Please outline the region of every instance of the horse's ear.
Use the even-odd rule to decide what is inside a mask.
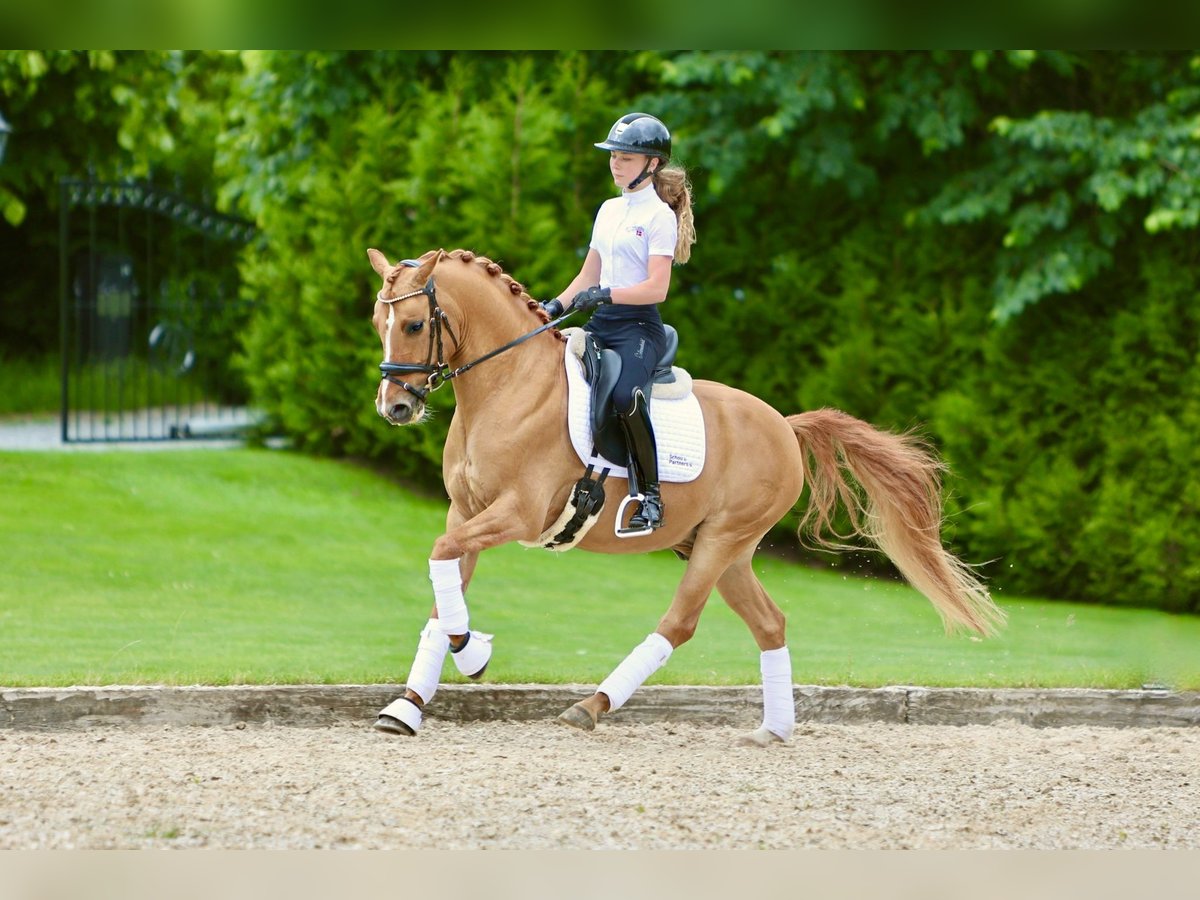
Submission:
[[[382,277],[386,277],[392,267],[383,253],[373,248],[367,250],[368,257],[375,271]]]
[[[442,255],[443,251],[428,251],[416,260],[419,264],[416,268],[416,276],[413,282],[423,283],[429,278]]]

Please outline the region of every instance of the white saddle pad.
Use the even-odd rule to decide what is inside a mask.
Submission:
[[[680,483],[692,481],[700,475],[704,464],[706,447],[703,414],[698,400],[692,391],[691,377],[685,370],[675,367],[676,383],[666,385],[655,385],[651,393],[650,412],[656,438],[660,481]],[[585,464],[592,463],[599,469],[607,467],[613,477],[628,477],[627,469],[599,455],[592,456],[593,442],[590,413],[590,386],[585,380],[582,360],[583,346],[583,331],[577,327],[563,331],[568,338],[565,363],[569,387],[568,427],[574,449]]]

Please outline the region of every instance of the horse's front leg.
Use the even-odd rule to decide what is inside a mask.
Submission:
[[[482,677],[491,657],[491,635],[470,629],[465,594],[478,557],[478,552],[469,552],[456,559],[443,560],[430,558],[430,579],[436,599],[430,622],[449,638],[449,651],[458,671],[475,681]]]
[[[388,733],[411,736],[420,728],[423,707],[432,700],[437,689],[446,655],[450,654],[459,672],[473,679],[481,678],[491,658],[491,635],[471,630],[465,593],[481,551],[525,536],[529,529],[524,524],[519,503],[514,499],[494,504],[472,519],[464,519],[453,506],[448,516],[447,531],[435,542],[429,563],[429,575],[434,595],[434,607],[421,635],[403,696],[381,711],[374,727]]]

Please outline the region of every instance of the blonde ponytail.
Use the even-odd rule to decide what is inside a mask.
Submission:
[[[696,240],[692,207],[691,187],[684,169],[676,165],[670,165],[660,169],[656,169],[652,176],[654,187],[660,198],[672,208],[676,215],[678,223],[678,234],[674,257],[675,262],[682,264],[690,260],[691,248]]]

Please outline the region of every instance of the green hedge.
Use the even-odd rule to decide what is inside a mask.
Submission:
[[[860,223],[822,253],[791,252],[748,269],[735,297],[726,286],[705,285],[705,256],[699,245],[692,265],[676,272],[676,291],[663,313],[681,332],[680,362],[697,376],[725,381],[762,397],[784,413],[832,405],[887,429],[917,429],[934,443],[951,467],[947,483],[948,538],[958,552],[982,566],[995,590],[1200,612],[1200,567],[1193,560],[1200,545],[1195,435],[1200,434],[1200,381],[1195,364],[1197,327],[1195,251],[1183,239],[1149,239],[1128,251],[1142,261],[1138,274],[1106,281],[1054,304],[1038,305],[1001,328],[988,316],[988,286],[978,273],[980,242],[975,235],[922,229],[896,232],[884,224]],[[453,407],[451,390],[434,395],[434,420],[418,428],[390,428],[374,413],[373,400],[379,349],[368,319],[376,279],[352,247],[339,255],[269,254],[247,265],[253,290],[291,282],[296,288],[267,305],[248,342],[247,363],[259,399],[309,450],[382,459],[401,476],[436,486],[440,478],[440,450]],[[338,224],[306,221],[305,231],[315,244],[335,239]],[[343,203],[356,201],[355,181],[337,181]],[[366,189],[358,200],[366,217],[378,194]]]
[[[894,174],[857,199],[836,182],[783,194],[770,179],[747,179],[737,192],[697,196],[698,241],[691,264],[677,269],[665,316],[681,332],[680,362],[697,376],[727,382],[760,396],[784,413],[832,405],[886,429],[914,429],[928,438],[947,460],[947,538],[958,554],[981,565],[994,590],[1200,612],[1200,538],[1193,478],[1200,414],[1197,374],[1197,251],[1187,232],[1129,232],[1107,271],[1067,293],[996,320],[996,251],[1005,225],[984,218],[952,228],[909,212],[936,189],[924,157],[909,155],[893,161]],[[368,321],[377,284],[364,250],[376,245],[392,258],[462,245],[499,260],[538,297],[557,292],[576,271],[595,207],[608,195],[602,157],[589,155],[591,138],[606,128],[601,114],[584,117],[570,98],[590,90],[589,110],[613,103],[580,56],[555,57],[558,80],[515,60],[454,59],[443,84],[422,83],[393,106],[366,100],[313,145],[310,159],[286,167],[294,202],[264,204],[258,218],[270,241],[244,261],[247,290],[264,301],[247,335],[244,364],[259,403],[307,450],[376,458],[405,479],[440,487],[440,452],[454,403],[450,390],[435,395],[433,420],[418,428],[390,428],[372,406],[380,347]]]
[[[1125,250],[1140,263],[1136,273],[1107,280],[1053,304],[1039,304],[1002,328],[988,320],[979,279],[961,267],[971,259],[971,241],[934,232],[903,237],[886,260],[871,250],[888,244],[880,227],[863,225],[815,264],[833,270],[834,291],[804,298],[768,293],[762,299],[774,311],[787,304],[799,318],[820,316],[817,306],[828,305],[835,313],[826,336],[810,343],[802,325],[790,330],[771,313],[761,317],[763,356],[776,371],[758,378],[750,366],[744,385],[784,410],[830,404],[891,429],[915,427],[930,437],[951,467],[948,488],[949,534],[956,548],[971,560],[992,560],[983,570],[997,589],[1189,612],[1200,611],[1196,472],[1198,315],[1195,249],[1184,238],[1146,238]],[[797,384],[780,384],[790,369]]]

